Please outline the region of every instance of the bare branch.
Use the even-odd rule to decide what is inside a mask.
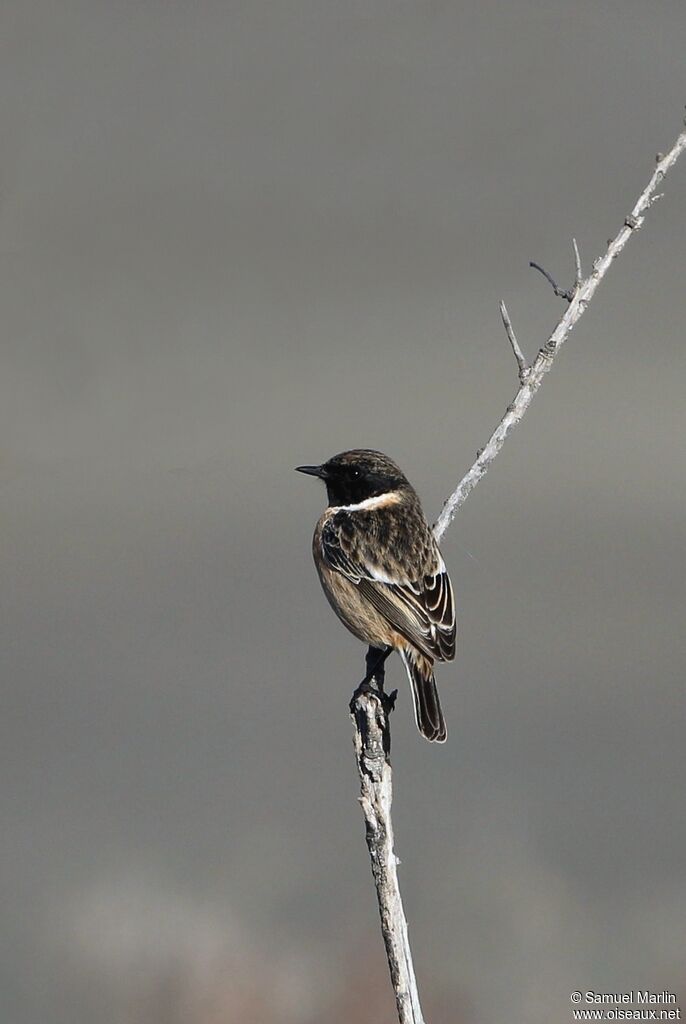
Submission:
[[[389,758],[390,734],[388,719],[394,697],[383,693],[383,665],[367,676],[375,686],[360,684],[349,706],[354,725],[354,744],[361,787],[360,802],[366,821],[366,837],[377,894],[383,935],[396,1002],[399,1024],[424,1024],[414,972],[406,922],[398,882],[391,813],[392,791],[392,772]],[[584,281],[577,242],[573,240],[575,263],[575,281],[572,289],[564,291],[557,286],[551,275],[536,263],[530,264],[545,276],[557,295],[567,300],[569,306],[531,366],[527,366],[504,303],[499,304],[502,320],[518,365],[520,387],[513,401],[473,465],[446,501],[434,529],[437,540],[441,539],[456,512],[486,472],[512,430],[523,417],[562,345],[580,318],[612,262],[625,246],[630,236],[642,223],[646,212],[658,197],[656,189],[686,147],[686,134],[684,130],[666,155],[660,159],[650,180],[616,237],[610,240],[605,254],[594,262],[592,274]]]
[[[399,887],[391,812],[392,796],[392,772],[389,758],[390,744],[386,695],[358,688],[351,702],[351,714],[354,724],[354,746],[361,786],[360,801],[366,824],[366,837],[377,894],[383,936],[396,1002],[399,1024],[424,1024],[414,970],[406,920]]]
[[[517,363],[520,382],[524,383],[525,379],[528,374],[528,368],[525,358],[517,340],[505,303],[501,300],[500,307],[501,317]]]
[[[475,462],[446,501],[434,528],[435,537],[440,540],[460,507],[494,460],[512,429],[520,422],[564,342],[582,315],[613,261],[622,251],[633,233],[642,225],[645,214],[654,202],[658,186],[686,148],[686,131],[683,131],[666,154],[659,161],[647,185],[640,195],[617,235],[608,244],[606,252],[594,262],[592,274],[585,280],[580,280],[571,295],[560,290],[548,273],[536,264],[531,264],[549,280],[556,293],[568,299],[569,305],[545,344],[540,350],[517,394],[485,446],[479,453]],[[577,261],[577,279],[580,279],[580,261]]]

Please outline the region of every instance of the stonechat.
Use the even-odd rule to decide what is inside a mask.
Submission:
[[[373,669],[393,650],[399,651],[410,680],[418,729],[430,741],[444,742],[447,734],[433,671],[434,661],[451,661],[455,656],[456,622],[452,587],[442,555],[424,515],[418,495],[394,461],[376,450],[360,449],[339,453],[320,466],[299,466],[297,470],[324,480],[329,504],[316,525],[313,540],[313,554],[320,580],[329,603],[346,627],[370,648],[367,664]]]

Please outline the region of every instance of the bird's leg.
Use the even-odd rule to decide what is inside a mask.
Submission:
[[[379,690],[383,692],[385,677],[385,663],[387,659],[392,652],[393,648],[389,646],[380,649],[373,646],[369,646],[366,656],[366,663],[367,673],[362,683],[370,683],[374,680],[378,685]]]
[[[370,645],[366,657],[366,665],[367,671],[366,675],[354,692],[351,702],[351,706],[359,695],[366,693],[372,693],[380,698],[385,711],[388,715],[393,710],[397,694],[397,689],[388,695],[384,691],[385,669],[385,662],[394,649],[389,646],[381,649]]]

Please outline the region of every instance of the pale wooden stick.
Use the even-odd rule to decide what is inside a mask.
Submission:
[[[398,880],[391,811],[392,797],[392,771],[389,759],[390,735],[387,710],[384,705],[389,699],[371,692],[357,691],[351,703],[351,714],[354,724],[354,746],[361,786],[360,801],[366,824],[366,837],[377,894],[382,930],[400,1024],[424,1024],[414,970],[406,920]]]
[[[406,922],[398,882],[391,813],[392,785],[388,699],[381,693],[355,691],[350,710],[355,724],[354,744],[361,785],[360,801],[366,822],[366,835],[377,893],[382,929],[400,1024],[424,1024],[414,972]],[[615,238],[609,242],[605,254],[595,261],[591,275],[583,280],[578,247],[574,239],[575,279],[573,287],[567,291],[560,289],[547,271],[533,263],[548,279],[556,294],[568,301],[568,308],[532,364],[528,366],[516,338],[507,309],[501,302],[501,317],[517,363],[520,387],[513,401],[473,465],[446,501],[434,529],[435,538],[441,539],[455,514],[492,463],[510,432],[521,420],[560,348],[582,315],[611,264],[643,222],[647,210],[660,197],[657,188],[686,147],[686,134],[684,130],[666,155],[659,155],[655,171]]]

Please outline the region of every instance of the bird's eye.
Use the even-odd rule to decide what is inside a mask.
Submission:
[[[358,470],[357,468],[352,470],[352,477],[356,479],[360,477],[361,473],[359,469]]]

